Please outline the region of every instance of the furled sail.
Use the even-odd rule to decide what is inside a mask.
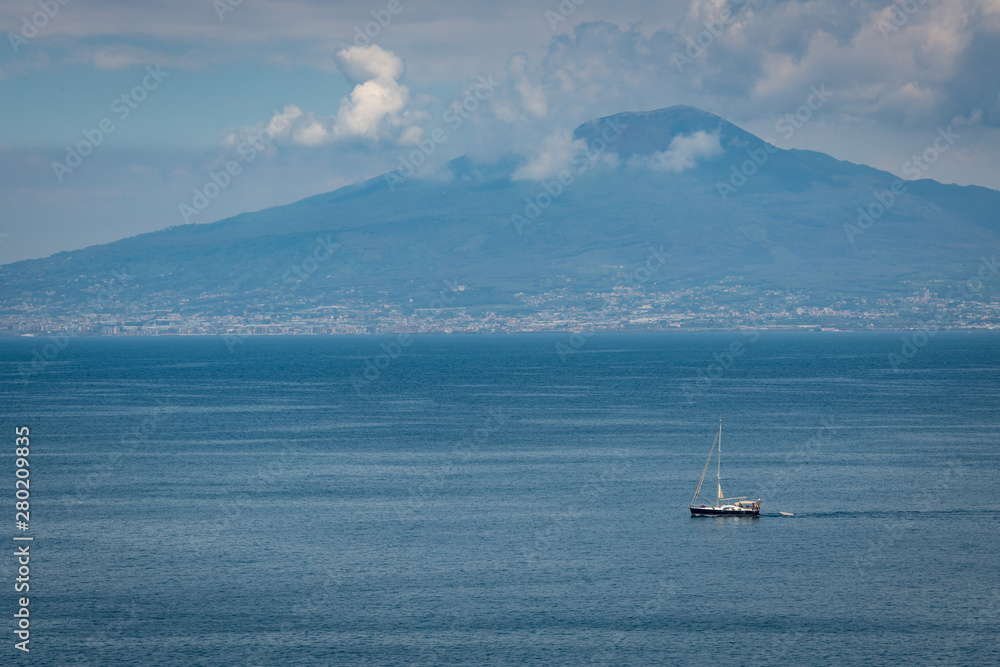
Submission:
[[[724,495],[722,490],[721,487],[721,483],[717,483],[718,485],[718,496],[717,496],[720,501],[724,499]]]

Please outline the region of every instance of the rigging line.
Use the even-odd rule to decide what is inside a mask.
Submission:
[[[697,486],[696,491],[690,506],[694,506],[699,496],[711,459],[712,455],[715,451],[715,447],[721,434],[721,428],[720,432],[713,441],[712,448],[702,473],[701,477]]]

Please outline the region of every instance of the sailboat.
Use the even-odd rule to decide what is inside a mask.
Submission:
[[[714,441],[690,506],[691,516],[718,516],[723,515],[756,517],[760,515],[760,505],[761,499],[749,500],[745,497],[733,498],[725,498],[721,486],[721,457],[722,423],[720,419],[719,430]],[[715,454],[718,447],[717,457],[717,494],[714,505],[698,504],[700,494],[713,454]]]

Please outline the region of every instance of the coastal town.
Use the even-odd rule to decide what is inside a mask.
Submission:
[[[986,295],[972,286],[914,286],[910,293],[849,297],[798,290],[761,290],[729,280],[706,286],[679,286],[665,291],[652,286],[620,285],[601,291],[580,291],[562,288],[531,294],[517,293],[510,303],[486,304],[477,288],[457,281],[443,281],[440,291],[422,301],[412,298],[403,301],[384,293],[364,294],[359,290],[302,294],[274,292],[255,295],[212,293],[192,302],[162,296],[137,302],[109,292],[104,298],[90,297],[76,308],[34,307],[29,300],[0,312],[0,335],[86,335],[115,336],[190,335],[298,335],[429,333],[488,333],[596,331],[640,331],[738,329],[855,330],[941,328],[1000,329],[1000,295]]]

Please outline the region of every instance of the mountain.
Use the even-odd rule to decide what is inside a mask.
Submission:
[[[0,267],[0,315],[9,320],[31,314],[134,313],[136,319],[166,314],[249,317],[254,311],[297,313],[350,304],[411,314],[456,280],[464,285],[462,307],[528,315],[540,303],[589,304],[591,310],[607,307],[606,293],[624,286],[644,292],[795,293],[810,307],[827,308],[850,301],[945,293],[976,272],[983,257],[1000,248],[1000,193],[986,188],[945,185],[929,180],[901,181],[892,174],[811,151],[779,149],[715,115],[691,107],[679,106],[647,112],[627,112],[585,123],[574,131],[576,153],[562,172],[541,177],[514,156],[486,166],[463,157],[449,163],[449,178],[432,180],[394,173],[297,202],[208,224],[183,225],[106,244]],[[310,254],[333,244],[330,257],[314,262]],[[640,268],[655,255],[653,271]],[[989,298],[990,291],[963,296]]]

